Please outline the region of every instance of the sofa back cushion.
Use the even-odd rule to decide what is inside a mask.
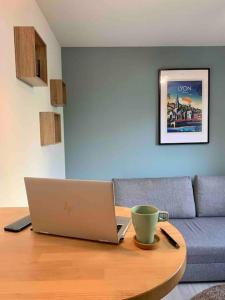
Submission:
[[[157,207],[161,210],[165,210],[169,212],[170,218],[192,218],[196,216],[191,177],[172,177],[170,178],[129,179],[113,179],[114,186],[115,200],[116,205],[131,207],[136,205],[143,204],[149,204],[153,205]]]
[[[194,189],[196,205],[197,214],[199,217],[214,216],[225,216],[225,176],[195,176]]]

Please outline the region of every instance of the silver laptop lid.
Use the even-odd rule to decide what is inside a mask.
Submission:
[[[113,182],[95,181],[69,180],[55,179],[29,178],[25,178],[25,183],[33,230],[39,232],[78,238],[111,242],[118,243],[119,241],[116,229],[116,222],[113,192]]]

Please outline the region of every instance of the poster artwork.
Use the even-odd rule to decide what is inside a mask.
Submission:
[[[167,133],[192,132],[202,132],[202,81],[197,81],[168,81],[167,84]]]

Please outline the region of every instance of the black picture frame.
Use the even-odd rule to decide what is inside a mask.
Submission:
[[[160,68],[158,71],[158,144],[161,145],[188,145],[193,144],[191,145],[198,144],[209,144],[210,138],[210,68]],[[200,141],[194,141],[187,142],[189,141],[182,142],[178,141],[174,142],[170,142],[162,141],[162,89],[162,72],[165,72],[164,71],[168,72],[173,71],[183,71],[181,72],[190,71],[203,71],[207,72],[207,107],[204,109],[207,109],[207,118],[206,122],[207,132],[205,135],[206,140]],[[169,133],[172,134],[174,133]]]

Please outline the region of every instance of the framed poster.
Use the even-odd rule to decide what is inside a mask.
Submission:
[[[204,68],[202,69],[160,69],[159,72],[159,144],[204,144],[209,143],[209,96],[210,74],[210,68]]]

